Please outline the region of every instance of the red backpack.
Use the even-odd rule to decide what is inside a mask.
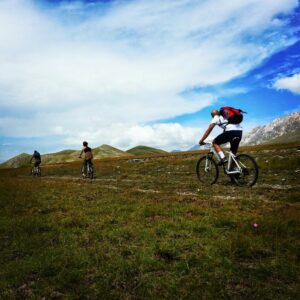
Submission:
[[[225,106],[227,107],[221,107],[220,111],[220,115],[223,116],[224,119],[228,120],[228,124],[240,124],[243,120],[243,113],[247,113],[239,109],[238,109],[231,107],[229,107]]]

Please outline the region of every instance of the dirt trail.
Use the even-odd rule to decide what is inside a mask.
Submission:
[[[135,182],[138,180],[124,179],[103,179],[99,178],[89,179],[84,179],[79,177],[65,176],[42,176],[41,178],[37,178],[37,179],[56,180],[54,181],[65,180],[79,182],[93,183],[94,182]],[[162,190],[147,189],[137,188],[131,188],[132,191],[136,191],[142,193],[146,193],[159,194],[166,193],[166,191]],[[188,191],[183,191],[181,192],[170,192],[171,194],[183,196],[196,196],[199,194]],[[101,187],[116,190],[124,190],[124,186],[123,188],[113,185],[101,185]],[[36,179],[29,176],[20,176],[18,177],[29,179]]]
[[[142,182],[142,180],[136,179],[127,179],[105,178],[95,178],[91,179],[71,176],[43,176],[39,179],[63,180],[77,181],[88,182],[116,182],[114,183],[123,182]],[[262,183],[258,183],[251,187],[256,189],[261,188],[267,188],[277,190],[287,190],[295,188],[300,188],[300,185],[282,184],[272,184]],[[138,188],[137,190],[141,192],[154,193],[158,193],[163,191],[151,189],[144,189]],[[182,195],[180,194],[191,195],[196,195],[198,194],[187,192],[177,192],[177,194]],[[18,176],[18,179],[19,178],[36,179],[30,176]]]

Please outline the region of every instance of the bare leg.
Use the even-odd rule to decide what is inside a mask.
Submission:
[[[215,141],[212,142],[214,148],[217,153],[220,153],[218,152],[222,151],[222,149],[219,145],[215,143]]]
[[[216,144],[214,140],[213,142],[213,146],[215,150],[218,155],[219,159],[223,162],[225,158],[225,156],[224,152],[223,152],[221,147],[219,146],[221,145]]]

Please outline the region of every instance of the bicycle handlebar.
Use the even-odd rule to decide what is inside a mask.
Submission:
[[[200,148],[202,146],[210,146],[211,148],[212,144],[213,143],[202,143],[204,144],[199,144]]]

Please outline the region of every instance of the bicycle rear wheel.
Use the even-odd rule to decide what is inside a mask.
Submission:
[[[32,170],[32,175],[35,177],[39,176],[38,175],[38,167],[34,166]]]
[[[257,164],[253,157],[250,156],[246,154],[241,154],[236,157],[237,161],[242,170],[241,173],[231,175],[232,180],[238,185],[241,186],[253,186],[256,182],[258,178],[258,174],[259,172]]]
[[[216,183],[217,180],[219,175],[219,171],[218,167],[216,163],[212,158],[204,156],[198,160],[196,167],[196,173],[198,178],[201,183],[208,184],[212,185],[212,184]]]
[[[89,178],[92,179],[93,179],[94,175],[93,167],[94,166],[90,165],[88,167],[88,173],[87,173]]]

